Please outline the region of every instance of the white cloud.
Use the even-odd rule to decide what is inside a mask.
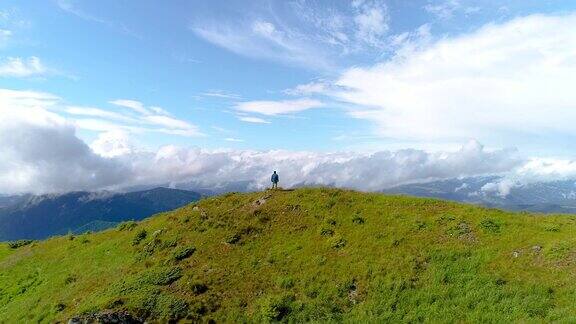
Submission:
[[[349,69],[334,83],[339,89],[329,93],[337,100],[357,106],[349,112],[354,117],[370,120],[376,123],[379,135],[394,139],[424,141],[450,141],[476,138],[483,140],[490,138],[509,139],[513,136],[524,137],[526,133],[543,134],[576,135],[572,120],[576,120],[576,94],[572,86],[576,81],[576,28],[576,14],[555,16],[538,15],[520,18],[501,24],[490,24],[472,33],[450,38],[445,38],[425,46],[411,46],[408,50],[389,60],[371,67]]]
[[[151,107],[147,110],[142,104],[134,106],[146,112],[146,114],[126,114],[93,107],[71,106],[63,105],[62,99],[51,94],[33,91],[23,91],[4,89],[0,89],[0,108],[4,119],[16,118],[33,122],[38,119],[43,120],[48,116],[55,120],[65,121],[69,124],[81,129],[97,132],[119,131],[139,134],[146,133],[159,133],[189,137],[204,136],[200,131],[197,126],[183,120],[177,119],[167,115],[168,113],[158,107]],[[130,104],[136,101],[129,101],[122,104]]]
[[[139,152],[134,142],[130,138],[129,133],[121,130],[113,130],[99,134],[96,140],[95,140],[89,145],[93,152],[101,156],[108,158],[137,153]]]
[[[170,116],[171,114],[167,111],[161,107],[155,106],[150,106],[149,109],[153,112],[157,114],[162,115]]]
[[[223,90],[211,90],[202,93],[199,95],[207,97],[212,97],[226,99],[240,99],[241,97],[240,95],[232,93],[227,92]]]
[[[45,110],[46,105],[50,106],[55,104],[56,98],[50,95],[33,92],[23,92],[0,90],[0,97],[0,158],[0,192],[55,192],[74,190],[100,188],[115,184],[131,172],[117,161],[108,160],[92,152],[86,144],[75,136],[75,128],[63,118],[54,113]]]
[[[129,28],[125,25],[121,23],[117,23],[113,21],[90,13],[80,7],[75,0],[56,0],[57,6],[63,11],[67,13],[75,16],[81,19],[101,24],[118,31],[124,34],[137,38],[141,39],[143,37],[137,33]]]
[[[403,184],[453,178],[495,174],[503,176],[502,180],[486,186],[483,191],[505,195],[515,186],[533,182],[576,178],[576,161],[540,158],[522,159],[515,150],[488,150],[474,140],[457,150],[432,152],[414,149],[403,149],[395,151],[379,151],[370,153],[348,152],[320,153],[277,150],[273,151],[213,150],[167,146],[154,150],[138,147],[130,138],[137,131],[186,132],[185,129],[162,128],[134,130],[118,128],[102,119],[71,121],[56,113],[60,99],[50,94],[28,91],[17,91],[1,89],[0,94],[0,161],[0,193],[27,192],[62,192],[76,190],[120,189],[138,185],[181,184],[191,183],[213,188],[229,182],[248,181],[250,189],[261,189],[268,185],[269,172],[274,169],[280,172],[283,187],[306,185],[329,185],[367,190],[378,190]],[[76,136],[75,125],[91,122],[94,128],[104,131],[89,146]],[[82,110],[98,116],[102,115],[99,111]],[[228,141],[239,140],[229,136]]]
[[[31,58],[25,59],[18,57],[9,57],[0,62],[0,77],[23,77],[40,76],[45,74],[49,71],[42,63],[38,57],[32,56]]]
[[[46,111],[44,110],[54,107],[60,100],[60,98],[51,94],[33,91],[20,91],[0,88],[0,109],[3,113],[3,117],[15,115],[22,115],[22,118],[34,119],[38,116],[45,116]]]
[[[328,83],[322,82],[310,82],[310,83],[298,85],[294,88],[282,91],[286,94],[296,96],[303,96],[317,94],[321,94],[327,92],[329,87]]]
[[[385,35],[389,28],[388,23],[389,18],[387,12],[387,8],[384,3],[376,2],[370,3],[364,2],[361,4],[357,4],[360,10],[360,11],[354,18],[357,25],[357,37],[365,43],[370,44],[377,47],[382,46],[382,36]]]
[[[567,159],[549,158],[536,157],[527,160],[520,166],[516,168],[511,172],[505,174],[505,176],[493,182],[488,183],[480,189],[486,193],[494,193],[501,197],[507,197],[513,188],[520,187],[536,183],[556,181],[572,180],[576,180],[576,160]]]
[[[424,6],[424,10],[435,16],[439,19],[444,20],[452,19],[457,12],[462,13],[467,16],[481,11],[481,8],[477,6],[469,6],[463,5],[460,0],[438,0],[430,2]]]
[[[384,39],[388,29],[389,18],[386,4],[380,0],[358,2],[345,6],[338,5],[334,2],[315,3],[303,1],[292,1],[278,2],[275,9],[268,6],[244,10],[251,15],[238,15],[232,20],[226,21],[197,16],[190,28],[196,35],[211,43],[238,54],[249,57],[268,60],[320,70],[333,71],[338,66],[337,62],[340,57],[377,50],[380,51],[385,44]]]
[[[110,101],[109,103],[119,106],[131,109],[140,114],[144,115],[148,115],[151,113],[144,106],[141,102],[134,100],[122,99],[118,99],[116,100]]]
[[[136,117],[129,117],[137,123],[138,128],[128,127],[115,127],[114,129],[145,131],[154,131],[167,134],[185,136],[190,137],[201,136],[205,135],[199,131],[198,127],[186,121],[172,117],[170,113],[162,108],[157,106],[146,107],[142,102],[134,100],[120,99],[119,99],[108,102],[114,105],[131,109],[140,115]],[[91,127],[91,129],[100,128],[101,123],[93,121],[79,121],[79,125],[86,127]],[[163,127],[161,128],[141,128],[144,126]],[[100,117],[110,117],[114,116],[109,113],[105,116],[101,114]]]
[[[298,99],[296,100],[272,101],[252,101],[239,103],[235,106],[236,110],[243,112],[257,113],[270,116],[294,113],[315,108],[319,108],[323,106],[321,101],[310,99]]]
[[[65,109],[66,113],[77,116],[82,116],[95,117],[113,120],[132,123],[138,123],[137,119],[118,113],[101,109],[100,108],[86,107],[74,106],[70,106]]]
[[[235,138],[229,137],[230,138],[226,138],[223,140],[230,142],[243,142],[243,140]]]
[[[4,29],[0,29],[0,37],[10,37],[12,35],[12,31]]]
[[[167,146],[153,152],[135,148],[128,138],[128,134],[119,130],[102,134],[89,147],[77,137],[73,125],[60,116],[45,109],[44,105],[54,105],[58,98],[45,94],[30,92],[4,91],[0,97],[3,103],[0,107],[3,118],[0,123],[0,175],[0,192],[59,192],[73,190],[115,189],[137,185],[152,185],[162,183],[180,183],[192,181],[210,186],[229,181],[250,181],[253,189],[262,188],[266,185],[269,171],[274,168],[281,172],[283,185],[316,184],[343,186],[369,190],[412,181],[482,173],[503,172],[517,164],[514,152],[506,151],[489,152],[474,142],[456,152],[428,153],[416,150],[405,150],[394,152],[379,152],[371,154],[345,153],[321,153],[278,151],[208,151]]]
[[[238,119],[241,121],[252,123],[265,124],[270,124],[270,122],[261,118],[256,117],[244,116],[238,116]]]
[[[159,125],[167,128],[167,130],[163,130],[163,132],[188,136],[197,136],[201,135],[197,127],[185,121],[173,118],[168,116],[158,115],[152,115],[146,116],[143,119],[153,124]]]
[[[255,58],[259,58],[317,69],[327,69],[333,67],[332,66],[325,50],[319,49],[309,42],[307,42],[305,35],[300,35],[294,30],[276,30],[275,25],[269,22],[256,20],[249,24],[243,24],[239,22],[229,25],[224,22],[220,22],[217,24],[210,23],[191,27],[191,30],[198,36],[209,42],[233,52],[242,55]]]

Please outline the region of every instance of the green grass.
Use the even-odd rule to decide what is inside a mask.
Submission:
[[[101,233],[63,236],[14,248],[0,243],[0,323],[65,321],[73,316],[111,310],[125,310],[140,318],[163,321],[178,319],[225,322],[300,321],[443,322],[509,322],[576,321],[576,216],[543,216],[508,212],[436,200],[361,193],[334,189],[301,189],[292,191],[225,195],[204,200],[174,211],[161,214],[139,223],[127,223]],[[265,204],[258,205],[253,202],[269,194]]]

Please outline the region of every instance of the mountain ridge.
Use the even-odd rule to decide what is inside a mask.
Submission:
[[[177,208],[187,203],[200,199],[201,195],[192,191],[164,188],[155,188],[149,190],[123,193],[119,192],[86,192],[80,191],[63,194],[51,194],[35,196],[31,195],[23,196],[13,204],[0,209],[0,240],[35,239],[42,239],[54,235],[61,235],[71,232],[75,232],[90,223],[97,221],[102,225],[106,222],[111,226],[126,220],[140,220],[153,214]],[[101,225],[98,229],[104,229]]]
[[[137,321],[296,322],[320,321],[379,322],[533,322],[570,321],[576,319],[576,308],[573,303],[576,238],[576,215],[552,215],[543,217],[527,213],[516,213],[440,200],[321,188],[288,191],[271,191],[240,194],[234,193],[204,199],[170,212],[162,213],[139,222],[128,222],[99,233],[63,236],[42,241],[0,246],[0,322],[47,322],[104,318],[130,318]]]

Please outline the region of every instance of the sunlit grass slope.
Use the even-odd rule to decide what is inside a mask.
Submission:
[[[301,190],[228,195],[204,200],[172,212],[160,214],[140,223],[125,223],[116,228],[101,233],[59,237],[14,248],[0,245],[0,321],[8,323],[65,321],[72,317],[105,312],[126,311],[139,319],[158,320],[181,319],[224,322],[253,321],[398,321],[450,321],[483,322],[576,321],[576,216],[538,216],[521,213],[512,213],[443,201],[328,189],[299,189]]]

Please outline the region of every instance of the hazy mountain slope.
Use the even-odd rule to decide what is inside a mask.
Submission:
[[[331,189],[302,189],[288,192],[233,194],[203,200],[175,211],[158,215],[136,224],[129,223],[101,233],[56,238],[12,249],[0,244],[0,322],[42,322],[65,321],[74,316],[97,318],[103,314],[151,320],[182,319],[223,322],[340,320],[358,322],[370,319],[374,322],[523,322],[576,321],[576,307],[573,302],[576,285],[573,274],[576,269],[576,217],[567,215],[543,217],[512,213],[438,200],[368,194]]]
[[[490,183],[496,182],[501,178],[492,176],[493,177],[474,177],[459,179],[453,179],[414,184],[403,185],[387,189],[382,192],[423,197],[431,197],[477,204],[489,207],[496,207],[511,210],[550,213],[576,213],[576,186],[575,181],[565,181],[539,182],[513,187],[506,196],[501,196],[496,192],[483,190],[484,186]]]
[[[103,229],[105,222],[112,226],[116,223],[127,220],[139,220],[156,213],[174,209],[199,199],[201,195],[194,192],[164,188],[157,188],[145,191],[124,193],[99,193],[77,192],[60,195],[31,196],[6,208],[0,210],[0,241],[22,239],[42,239],[53,235],[64,234],[70,231],[93,230]]]

